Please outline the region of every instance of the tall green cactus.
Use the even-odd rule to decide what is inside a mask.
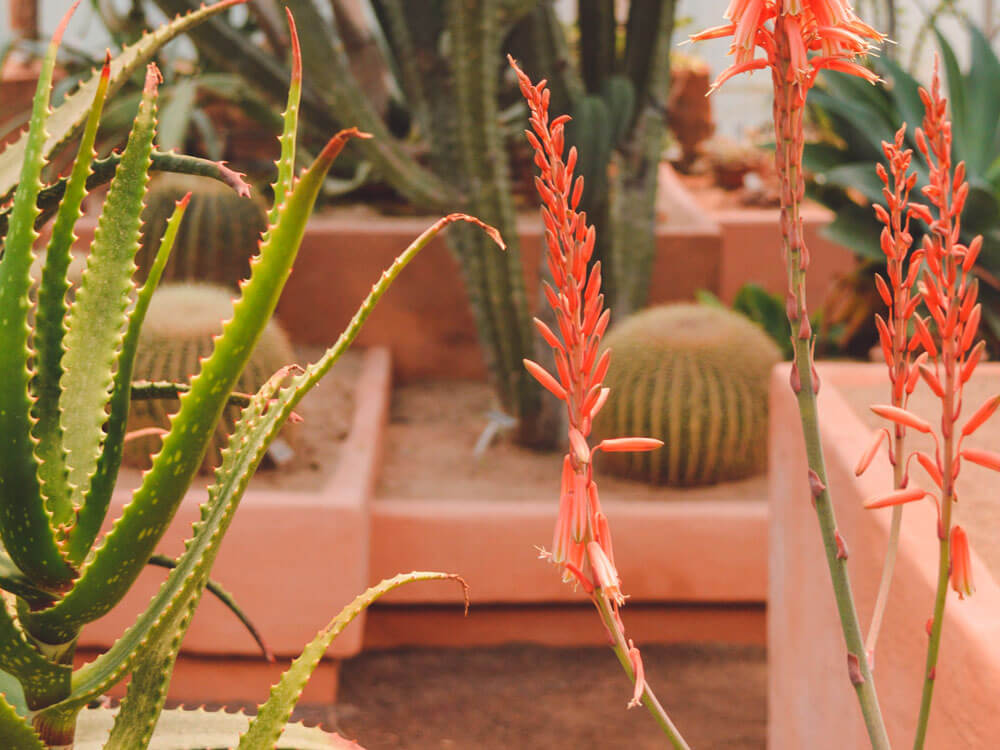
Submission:
[[[611,388],[609,400],[594,422],[594,436],[599,439],[642,434],[665,441],[662,450],[645,453],[611,453],[605,458],[612,471],[655,483],[675,485],[702,485],[744,478],[765,470],[767,457],[767,398],[770,369],[781,359],[780,350],[764,331],[738,313],[708,305],[679,304],[650,308],[633,315],[608,334],[604,345],[614,353],[604,383]]]
[[[509,155],[499,123],[507,51],[519,56],[530,76],[550,78],[555,96],[567,100],[554,108],[580,114],[581,155],[594,186],[585,192],[599,238],[595,258],[602,259],[609,302],[618,310],[633,310],[645,301],[653,256],[657,167],[664,140],[670,44],[676,0],[630,0],[623,51],[618,48],[619,31],[611,0],[580,0],[579,71],[575,68],[566,30],[555,15],[551,0],[371,0],[412,118],[412,137],[423,139],[431,156],[429,165],[418,163],[402,140],[395,140],[350,71],[336,23],[319,10],[319,0],[281,0],[301,19],[309,19],[303,34],[304,63],[314,84],[302,101],[307,117],[315,123],[353,122],[378,136],[358,146],[384,179],[417,207],[428,211],[467,210],[496,225],[511,244],[508,253],[498,258],[479,234],[466,228],[453,232],[451,246],[463,273],[484,354],[503,408],[519,418],[521,441],[543,446],[558,436],[545,404],[521,366],[522,359],[540,356],[530,323],[533,307],[524,292],[523,271],[518,253],[516,218],[509,195]],[[202,56],[216,66],[243,75],[273,97],[279,77],[260,50],[216,19],[192,34]],[[155,0],[164,11],[175,12],[196,6],[198,0]],[[607,184],[612,161],[615,165],[613,184]]]
[[[159,71],[149,65],[138,113],[110,186],[74,300],[66,305],[74,226],[87,190],[101,108],[119,65],[111,61],[82,90],[92,92],[71,174],[60,185],[54,224],[34,302],[31,275],[43,187],[40,176],[55,141],[46,134],[67,131],[67,110],[50,111],[49,101],[56,50],[73,8],[60,25],[42,65],[29,131],[17,149],[0,154],[0,177],[16,172],[0,266],[0,531],[0,743],[12,750],[79,747],[138,750],[149,746],[161,714],[173,665],[223,538],[252,475],[292,410],[350,345],[373,306],[404,267],[445,225],[458,220],[480,222],[457,213],[431,225],[385,272],[339,339],[318,361],[302,369],[282,368],[249,399],[241,398],[242,410],[184,552],[147,608],[107,651],[77,670],[71,664],[81,629],[117,606],[147,563],[161,560],[155,550],[191,484],[233,390],[265,330],[293,264],[312,208],[331,164],[349,139],[367,135],[352,128],[329,140],[311,166],[294,175],[302,71],[294,25],[290,28],[295,52],[284,121],[274,205],[257,255],[209,355],[183,394],[158,454],[113,528],[98,541],[118,475],[131,399],[132,378],[141,328],[188,204],[184,197],[167,224],[146,282],[137,290],[132,280],[155,130]],[[309,644],[253,720],[211,722],[189,714],[170,715],[161,730],[170,747],[238,746],[242,748],[330,746],[335,738],[317,729],[292,727],[278,740],[306,680],[332,639],[358,612],[391,588],[411,581],[452,578],[443,574],[414,572],[386,581],[363,594]],[[223,0],[156,32],[158,43],[241,0]],[[118,682],[130,676],[129,692],[120,709],[86,709],[76,733],[82,710]],[[79,108],[79,94],[64,106]],[[34,306],[34,328],[27,324]]]

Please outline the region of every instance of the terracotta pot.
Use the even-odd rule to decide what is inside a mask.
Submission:
[[[769,695],[768,747],[772,750],[833,750],[868,746],[860,711],[846,673],[846,655],[815,513],[811,506],[798,411],[788,385],[789,368],[785,364],[774,371],[771,394],[771,505],[768,615]],[[819,413],[829,478],[840,533],[849,547],[848,568],[862,625],[867,630],[878,584],[891,516],[889,509],[875,512],[863,509],[862,502],[892,488],[892,473],[887,461],[877,460],[860,479],[853,470],[872,434],[840,390],[885,383],[885,365],[839,364],[820,367]],[[950,590],[926,747],[945,750],[995,747],[1000,731],[1000,717],[994,707],[1000,691],[1000,588],[973,548],[976,594],[959,603]],[[877,650],[875,679],[892,745],[901,747],[912,741],[921,692],[927,640],[925,622],[932,612],[938,561],[935,509],[928,503],[910,503],[905,510],[894,580]],[[975,378],[998,379],[1000,365],[980,365]]]

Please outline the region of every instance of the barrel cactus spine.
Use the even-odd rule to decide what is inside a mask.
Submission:
[[[199,283],[164,284],[153,296],[139,340],[133,374],[136,381],[189,383],[192,376],[198,372],[201,360],[211,354],[216,336],[221,332],[223,321],[232,315],[232,294],[225,287]],[[235,392],[254,394],[279,369],[293,362],[294,354],[286,334],[273,318],[265,327],[255,348],[235,387]],[[169,415],[177,411],[180,403],[175,399],[153,399],[133,402],[127,425],[129,432],[150,428],[169,428]],[[224,412],[200,469],[206,474],[215,467],[239,416],[239,407],[230,406]],[[126,443],[123,459],[127,465],[144,469],[151,465],[151,456],[159,449],[160,439],[157,435],[142,435]],[[288,424],[281,435],[288,441],[293,437]]]
[[[601,438],[640,434],[658,438],[666,442],[662,450],[643,454],[611,454],[605,459],[610,471],[654,483],[682,486],[703,485],[746,478],[766,470],[768,409],[767,400],[769,370],[781,359],[779,348],[760,328],[740,315],[724,309],[692,304],[677,304],[651,308],[628,318],[608,334],[605,345],[614,351],[605,383],[612,389],[609,401],[594,423],[595,436]]]
[[[163,273],[164,280],[182,281],[193,280],[223,284],[233,287],[249,274],[249,260],[257,251],[258,243],[267,221],[266,210],[261,200],[242,196],[216,181],[194,176],[167,173],[157,177],[151,182],[143,215],[145,228],[143,240],[136,258],[140,278],[144,279],[154,259],[159,238],[162,234],[178,200],[190,192],[191,196],[185,220],[180,229],[169,261]]]

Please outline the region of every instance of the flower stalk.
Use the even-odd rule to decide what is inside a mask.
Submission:
[[[798,402],[807,456],[809,485],[817,515],[847,652],[848,676],[856,692],[873,749],[890,747],[846,570],[847,550],[837,525],[828,485],[817,415],[816,396],[820,386],[813,360],[813,342],[805,290],[805,277],[809,260],[799,208],[804,196],[802,154],[804,141],[803,120],[806,97],[820,69],[833,69],[876,81],[875,74],[854,62],[854,58],[867,52],[872,42],[882,42],[883,36],[857,18],[845,0],[733,0],[727,12],[728,24],[694,35],[692,41],[732,36],[733,64],[717,78],[714,88],[734,75],[759,69],[770,69],[774,93],[773,113],[776,141],[776,168],[781,184],[780,228],[787,275],[786,310],[793,341],[794,355],[789,382]],[[757,57],[757,49],[763,50],[764,57]]]
[[[548,111],[550,92],[544,80],[534,85],[512,59],[508,58],[519,80],[520,89],[529,106],[531,129],[524,132],[535,153],[534,161],[540,172],[534,181],[543,204],[541,211],[547,244],[546,262],[554,284],[543,282],[545,295],[555,315],[558,333],[536,317],[535,328],[553,350],[556,375],[530,359],[523,362],[528,372],[566,407],[569,449],[563,459],[560,500],[552,550],[541,555],[561,567],[564,581],[577,581],[591,598],[607,630],[611,645],[635,689],[629,707],[643,703],[654,717],[675,749],[683,750],[689,747],[646,682],[639,649],[626,636],[620,611],[626,600],[615,562],[609,525],[600,503],[592,459],[596,451],[642,451],[660,448],[662,441],[646,438],[627,438],[604,441],[591,448],[588,438],[594,418],[606,402],[610,390],[602,385],[610,362],[610,351],[600,352],[600,342],[610,320],[610,311],[604,308],[601,262],[590,263],[597,236],[584,211],[578,211],[584,188],[582,176],[573,177],[578,155],[574,146],[564,159],[566,114],[550,120]]]

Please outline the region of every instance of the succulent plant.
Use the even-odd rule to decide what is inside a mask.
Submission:
[[[180,228],[169,260],[163,274],[163,280],[192,280],[225,284],[233,287],[249,273],[251,257],[256,253],[259,239],[267,224],[266,208],[258,200],[240,195],[217,181],[193,176],[166,173],[151,181],[143,214],[144,234],[136,260],[140,280],[144,279],[155,258],[158,242],[178,201],[187,194],[191,194],[185,220]]]
[[[610,471],[650,482],[682,486],[712,484],[751,476],[766,469],[768,377],[772,366],[782,359],[777,346],[760,328],[738,313],[709,305],[677,304],[648,308],[623,321],[606,336],[605,344],[613,353],[605,382],[611,389],[609,400],[593,424],[595,440],[640,434],[664,440],[664,448],[647,453],[609,454],[604,458]]]
[[[367,135],[351,128],[332,137],[310,166],[295,176],[295,160],[302,67],[294,25],[289,17],[294,54],[272,210],[248,279],[240,288],[222,331],[190,385],[168,384],[164,392],[184,391],[161,448],[111,530],[100,536],[119,471],[132,390],[132,374],[140,330],[187,205],[183,199],[171,217],[146,282],[137,290],[132,279],[155,130],[159,71],[150,64],[128,144],[118,158],[74,301],[66,305],[73,230],[91,178],[95,140],[105,98],[113,83],[170,37],[241,0],[223,0],[172,22],[128,48],[56,110],[49,109],[55,54],[76,2],[60,25],[42,63],[29,131],[0,156],[0,193],[13,192],[13,203],[1,210],[5,220],[0,273],[0,558],[0,736],[4,749],[31,750],[74,747],[146,749],[157,732],[172,730],[169,747],[237,746],[243,750],[276,746],[304,685],[334,638],[358,613],[389,590],[410,581],[455,578],[444,574],[415,572],[381,582],[353,601],[306,646],[252,720],[226,730],[227,738],[198,730],[200,715],[180,714],[158,727],[173,667],[192,615],[208,583],[212,565],[251,477],[294,408],[348,347],[376,302],[406,265],[449,222],[479,220],[457,213],[435,222],[388,267],[334,345],[319,360],[296,372],[285,367],[252,396],[234,399],[243,407],[189,540],[147,608],[105,653],[74,670],[73,655],[82,628],[116,608],[147,564],[159,558],[157,548],[193,480],[240,375],[275,308],[324,179],[348,139]],[[80,124],[80,142],[69,176],[45,189],[41,181],[49,156]],[[56,215],[38,288],[34,328],[28,326],[37,223],[48,209]],[[294,729],[300,747],[343,746],[343,741],[320,730]],[[114,685],[130,677],[127,696],[118,709],[87,707]],[[220,178],[233,179],[233,173],[215,169]]]
[[[232,294],[226,288],[207,284],[179,283],[163,285],[152,297],[138,341],[133,369],[133,381],[163,382],[187,384],[199,370],[200,362],[211,354],[215,337],[222,332],[223,323],[232,313]],[[266,325],[234,387],[235,391],[246,394],[256,393],[275,373],[293,361],[294,355],[287,334],[273,318]],[[130,411],[127,429],[129,433],[149,428],[169,429],[169,416],[178,410],[180,401],[174,397],[135,401]],[[219,464],[221,453],[239,417],[240,407],[230,404],[223,413],[201,467],[202,473],[208,473]],[[143,469],[148,468],[161,440],[154,434],[128,440],[122,460],[128,465]],[[287,440],[290,436],[290,425],[282,433]]]

